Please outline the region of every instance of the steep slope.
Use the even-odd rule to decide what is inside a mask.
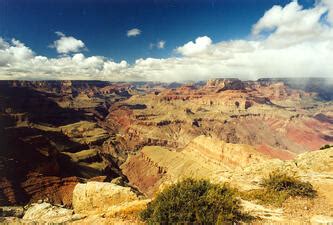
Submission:
[[[127,161],[121,167],[123,172],[128,178],[130,182],[136,186],[144,193],[151,195],[156,191],[163,182],[172,182],[179,179],[188,177],[205,178],[214,178],[219,172],[236,168],[248,166],[248,164],[257,163],[270,158],[260,153],[253,147],[246,145],[225,143],[225,142],[212,137],[199,136],[193,140],[183,149],[179,151],[174,151],[158,146],[145,146],[137,155],[129,157]]]
[[[331,101],[321,101],[317,93],[294,89],[283,83],[261,81],[253,82],[244,82],[237,80],[220,79],[209,81],[204,85],[185,85],[179,88],[162,90],[142,95],[133,96],[127,100],[114,104],[110,109],[106,122],[120,133],[126,141],[129,150],[137,150],[146,145],[166,146],[172,148],[183,148],[193,139],[200,135],[208,135],[216,137],[229,143],[246,144],[254,146],[263,152],[276,158],[289,159],[300,153],[317,149],[333,140],[332,125],[332,115],[333,105]]]
[[[89,81],[85,82],[73,81],[0,81],[0,143],[1,147],[0,158],[0,205],[23,204],[45,199],[53,203],[71,204],[71,194],[74,187],[77,183],[96,176],[106,175],[106,179],[122,176],[117,164],[113,161],[112,154],[106,151],[102,151],[104,142],[112,138],[113,134],[103,128],[101,122],[106,114],[108,105],[117,100],[129,98],[129,93],[125,90],[131,86],[118,84],[113,86],[108,82],[99,82]]]

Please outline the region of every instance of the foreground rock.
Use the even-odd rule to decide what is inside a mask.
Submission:
[[[128,188],[119,186],[111,183],[101,182],[89,182],[85,184],[77,184],[73,192],[73,207],[76,213],[88,212],[93,211],[105,211],[111,206],[118,205],[127,202],[133,201],[138,199],[137,195]]]
[[[290,221],[301,222],[309,222],[312,217],[316,215],[332,216],[333,208],[333,148],[305,153],[301,154],[292,160],[267,159],[264,155],[260,155],[251,148],[244,145],[239,145],[225,144],[214,139],[210,138],[199,137],[194,140],[185,148],[180,151],[172,151],[166,148],[155,146],[147,146],[143,148],[139,154],[129,157],[127,161],[122,167],[124,174],[143,192],[149,196],[153,196],[155,192],[183,177],[205,178],[218,183],[226,182],[241,191],[247,191],[261,188],[260,184],[263,178],[267,176],[273,171],[279,171],[299,177],[300,179],[311,183],[317,191],[318,195],[315,199],[310,200],[306,199],[290,199],[280,208],[265,207],[251,202],[244,202],[244,209],[252,215],[266,221],[282,221],[286,223]],[[233,156],[232,152],[238,153]]]
[[[256,218],[260,218],[262,220],[278,221],[280,222],[284,220],[283,215],[283,209],[281,208],[273,209],[265,207],[261,205],[255,204],[255,203],[243,200],[242,199],[242,204],[243,210]]]
[[[5,207],[1,207],[0,224],[68,224],[74,221],[83,219],[87,216],[78,214],[74,214],[73,210],[65,208],[60,205],[53,205],[49,203],[35,203],[28,206],[25,213],[23,207]]]
[[[329,225],[333,224],[333,217],[320,215],[318,215],[311,218],[311,224],[314,225]]]
[[[68,209],[55,206],[52,205],[48,203],[43,203],[39,204],[33,204],[25,213],[23,220],[26,220],[37,221],[40,223],[62,223],[67,222],[72,220],[73,214],[73,210]]]
[[[78,214],[93,215],[99,215],[103,214],[106,218],[114,218],[131,219],[138,218],[138,213],[145,208],[149,200],[142,200],[128,187],[123,187],[112,183],[102,182],[89,182],[85,184],[77,184],[74,190],[73,195],[73,204],[74,212]]]
[[[137,224],[143,224],[138,215],[146,206],[150,200],[142,200],[128,187],[123,187],[112,183],[102,182],[89,182],[85,184],[77,184],[73,193],[73,209],[66,208],[61,205],[53,205],[49,203],[45,203],[33,204],[28,207],[21,220],[22,214],[18,215],[19,210],[0,209],[2,213],[3,218],[0,218],[0,223],[11,224],[81,224]]]
[[[24,213],[24,208],[20,206],[1,206],[0,209],[0,217],[16,217],[20,218],[23,217]]]

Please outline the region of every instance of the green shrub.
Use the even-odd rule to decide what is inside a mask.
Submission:
[[[167,224],[176,223],[222,224],[250,220],[251,217],[241,212],[240,201],[235,197],[236,192],[227,185],[223,185],[213,184],[206,180],[186,179],[178,183],[170,186],[158,194],[154,200],[148,205],[146,210],[141,213],[141,218],[149,223]]]
[[[333,147],[333,145],[332,145],[327,144],[323,146],[319,149],[322,150],[327,149]]]
[[[241,197],[248,200],[257,200],[259,203],[269,205],[281,206],[284,201],[291,197],[297,197],[295,196],[310,198],[314,198],[316,195],[316,191],[313,187],[309,182],[303,182],[297,178],[286,174],[281,172],[276,171],[271,173],[268,177],[263,179],[261,186],[265,189],[252,190],[241,194]]]
[[[264,179],[262,183],[262,186],[271,191],[280,192],[284,192],[288,194],[290,196],[294,196],[307,197],[312,198],[316,196],[316,192],[310,182],[304,182],[293,176],[290,176],[284,173],[278,172],[274,172],[269,175],[269,177]]]

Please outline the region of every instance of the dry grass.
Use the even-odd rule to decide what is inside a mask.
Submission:
[[[312,199],[317,196],[317,192],[309,182],[304,182],[294,176],[288,175],[279,171],[271,172],[268,177],[264,178],[261,184],[262,189],[252,190],[245,192],[240,193],[241,197],[247,200],[253,200],[261,204],[274,206],[281,207],[284,202],[288,199],[292,197],[298,197]]]

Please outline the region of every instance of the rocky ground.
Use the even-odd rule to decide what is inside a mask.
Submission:
[[[333,201],[331,193],[333,192],[333,148],[322,150],[303,154],[291,161],[277,161],[273,159],[260,163],[251,163],[243,168],[237,168],[237,172],[233,171],[228,171],[230,174],[228,181],[231,185],[240,188],[244,185],[247,190],[255,188],[259,188],[256,181],[260,180],[263,176],[271,170],[279,169],[298,174],[305,181],[310,181],[314,186],[318,192],[318,196],[313,199],[295,198],[290,198],[280,207],[264,206],[252,201],[242,200],[243,211],[247,212],[256,218],[252,223],[259,224],[265,223],[270,224],[280,224],[289,223],[298,224],[302,223],[321,224],[329,224],[333,222]],[[113,182],[100,182],[92,181],[85,184],[77,184],[73,191],[72,203],[73,205],[72,209],[66,208],[62,205],[53,205],[49,203],[40,201],[23,207],[0,207],[0,212],[3,217],[1,223],[8,223],[25,224],[34,222],[43,223],[99,224],[143,224],[139,216],[140,211],[144,209],[151,200],[142,195],[138,195],[129,187],[123,187],[118,185]],[[224,180],[228,176],[215,174],[211,179],[215,182],[220,182],[219,178]],[[160,188],[168,183],[177,181],[175,179],[164,180]],[[168,174],[168,167],[164,173]],[[313,166],[321,164],[321,166]]]
[[[0,90],[0,205],[1,223],[62,222],[81,224],[129,224],[142,223],[137,215],[158,191],[167,185],[183,178],[192,177],[209,179],[214,182],[227,182],[241,191],[259,189],[260,180],[271,171],[277,169],[298,175],[302,180],[311,182],[318,191],[318,196],[312,200],[292,198],[287,200],[280,208],[266,206],[243,200],[244,210],[257,217],[257,222],[308,222],[331,221],[333,214],[332,194],[333,190],[333,149],[318,150],[322,145],[333,143],[333,105],[329,86],[318,81],[316,86],[297,85],[291,80],[262,80],[245,82],[235,79],[216,79],[210,81],[184,85],[151,83],[114,83],[98,81],[0,81]]]
[[[69,223],[74,224],[124,224],[143,223],[138,220],[138,213],[145,207],[149,200],[140,199],[129,187],[123,187],[112,183],[100,182],[89,182],[86,184],[78,184],[73,191],[73,208],[71,209],[66,208],[62,205],[55,205],[45,202],[34,203],[26,206],[27,207],[1,207],[1,215],[6,217],[0,218],[0,223],[17,224],[33,224],[35,223],[42,224],[46,223],[59,224]]]

